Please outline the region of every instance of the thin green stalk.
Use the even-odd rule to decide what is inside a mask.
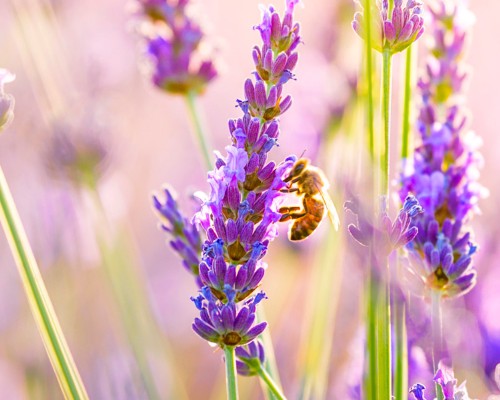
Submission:
[[[395,336],[396,347],[395,356],[395,372],[394,393],[395,399],[405,399],[408,395],[408,359],[407,336],[406,323],[405,325],[406,312],[405,303],[397,301],[394,304]]]
[[[264,368],[260,368],[258,371],[258,374],[260,377],[265,383],[267,387],[273,395],[275,399],[280,400],[286,400],[285,396],[282,392],[280,387],[272,378]]]
[[[410,136],[411,106],[412,78],[412,47],[414,46],[409,46],[406,51],[405,70],[404,96],[403,107],[402,137],[401,156],[404,164],[409,156],[409,140]]]
[[[381,162],[382,177],[381,182],[381,194],[387,198],[389,194],[390,166],[390,136],[391,92],[391,63],[392,55],[389,49],[384,49],[383,54],[383,87],[382,100],[383,106],[382,111],[383,117],[384,139],[384,148],[382,153]]]
[[[0,218],[19,271],[32,313],[36,322],[46,350],[57,378],[65,399],[89,399],[67,344],[44,283],[39,269],[19,216],[2,169],[0,168],[0,197],[1,209]]]
[[[370,273],[368,278],[366,299],[367,319],[366,335],[367,339],[368,360],[367,371],[365,379],[365,398],[368,400],[378,400],[378,382],[377,378],[378,374],[378,360],[377,356],[378,352],[377,331],[377,318],[379,295],[379,286],[375,276],[374,265],[369,266]]]
[[[392,378],[391,357],[391,334],[390,317],[391,313],[390,304],[390,287],[389,282],[385,281],[380,283],[377,318],[378,359],[377,363],[378,367],[377,375],[378,379],[378,391],[380,400],[387,399],[391,399]],[[387,268],[387,263],[382,266]]]
[[[369,143],[369,153],[373,161],[375,158],[375,149],[374,144],[375,140],[374,119],[374,110],[373,87],[373,60],[372,39],[371,6],[371,0],[365,0],[364,7],[365,18],[366,24],[365,29],[366,33],[365,44],[366,67],[367,97],[368,102],[367,107],[368,137]]]
[[[211,148],[208,143],[208,139],[205,130],[204,130],[199,110],[197,104],[197,95],[191,91],[186,94],[186,101],[190,117],[193,124],[193,129],[201,151],[207,170],[211,170],[213,168],[212,159],[211,153],[209,149]]]
[[[225,346],[224,349],[225,359],[226,373],[226,377],[227,399],[230,400],[238,400],[238,391],[237,386],[236,371],[235,350],[234,346]]]
[[[437,290],[432,293],[431,317],[432,331],[432,338],[433,344],[432,351],[433,373],[436,373],[441,353],[443,349],[442,344],[443,344],[442,327],[442,320],[441,295]],[[443,400],[444,396],[440,387],[436,382],[435,387],[437,400]]]

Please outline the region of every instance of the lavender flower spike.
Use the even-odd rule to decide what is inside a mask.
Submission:
[[[4,92],[4,84],[11,82],[15,79],[15,75],[4,69],[0,69],[0,131],[6,127],[13,117],[14,100],[13,96]]]
[[[390,16],[388,0],[383,0],[376,5],[372,7],[372,46],[376,51],[382,52],[388,50],[393,54],[404,50],[419,38],[422,34],[424,30],[421,9],[422,4],[417,0],[405,0],[405,5],[403,8],[403,0],[394,0],[394,7]],[[366,25],[363,12],[356,12],[352,25],[354,30],[361,38],[366,39]]]
[[[217,76],[217,71],[212,59],[202,55],[199,48],[203,38],[203,33],[199,25],[187,15],[188,0],[140,0],[138,4],[139,9],[137,13],[141,22],[141,31],[146,41],[146,50],[151,62],[153,83],[161,89],[173,94],[202,93],[209,82]]]
[[[417,125],[421,143],[416,149],[407,169],[403,172],[400,199],[411,193],[418,197],[425,211],[411,223],[418,229],[418,237],[407,247],[410,251],[410,267],[406,279],[417,293],[427,295],[432,291],[438,291],[446,298],[465,294],[475,285],[476,276],[471,257],[476,253],[477,247],[472,240],[472,234],[466,226],[470,219],[478,211],[477,202],[485,190],[476,182],[482,161],[478,150],[479,140],[467,127],[463,103],[464,80],[466,76],[463,61],[466,39],[472,18],[464,4],[458,3],[453,7],[441,0],[431,9],[432,21],[430,28],[434,42],[429,50],[430,55],[425,73],[420,77],[418,85],[421,93],[421,102]]]
[[[199,267],[199,277],[203,287],[197,301],[201,317],[196,319],[192,329],[206,340],[225,346],[240,346],[253,340],[257,331],[261,332],[266,324],[260,324],[252,328],[251,323],[260,294],[253,295],[261,284],[267,265],[263,260],[270,242],[277,236],[277,225],[281,219],[280,206],[286,195],[282,190],[287,188],[286,178],[297,158],[292,155],[279,164],[268,160],[268,154],[277,144],[279,133],[278,117],[291,106],[291,96],[283,96],[283,89],[289,80],[298,58],[295,50],[300,41],[298,24],[294,23],[292,15],[297,0],[287,0],[285,14],[282,19],[272,7],[263,10],[262,22],[257,28],[260,32],[263,43],[261,47],[255,47],[253,54],[256,70],[253,79],[247,79],[244,85],[245,100],[237,101],[243,116],[228,122],[232,143],[225,148],[226,156],[216,152],[216,168],[208,173],[210,192],[204,199],[200,212],[196,214],[194,219],[204,230],[207,238],[203,245]],[[237,329],[231,325],[241,315],[245,315],[248,321]],[[235,333],[228,337],[227,331]]]

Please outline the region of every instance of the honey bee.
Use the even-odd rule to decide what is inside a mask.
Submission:
[[[322,171],[318,168],[310,165],[308,159],[304,158],[299,158],[295,163],[291,171],[283,181],[289,183],[288,188],[282,190],[283,192],[294,193],[302,198],[302,207],[295,206],[289,207],[282,207],[278,210],[282,215],[280,222],[294,220],[289,229],[289,239],[292,241],[298,241],[306,239],[319,225],[323,219],[326,210],[331,221],[336,230],[338,230],[339,222],[338,214],[334,205],[327,191],[329,185],[327,180]]]

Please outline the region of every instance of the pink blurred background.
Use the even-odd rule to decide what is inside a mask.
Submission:
[[[213,350],[190,330],[196,310],[188,298],[196,293],[195,284],[166,244],[151,205],[151,194],[167,183],[176,189],[184,211],[191,215],[197,204],[188,200],[194,190],[208,190],[205,170],[191,132],[183,99],[166,95],[152,86],[144,74],[140,37],[134,32],[127,4],[120,1],[5,0],[0,3],[0,66],[16,73],[17,79],[5,89],[16,97],[15,120],[1,136],[0,159],[72,351],[92,398],[101,399],[145,398],[133,388],[138,375],[102,267],[92,225],[98,217],[87,194],[47,173],[47,149],[57,123],[80,135],[90,128],[109,151],[99,187],[108,217],[115,229],[126,229],[132,234],[137,255],[137,271],[143,278],[164,349],[168,349],[170,364],[151,358],[155,377],[162,387],[182,386],[191,399],[220,399],[224,393],[222,352]],[[306,8],[298,8],[296,18],[301,22],[303,42],[295,81],[286,86],[294,97],[293,108],[282,117],[280,145],[273,155],[277,161],[291,153],[299,155],[305,150],[313,158],[330,109],[343,103],[348,96],[348,78],[358,70],[360,41],[348,27],[354,5],[347,1],[304,1]],[[481,172],[481,183],[491,191],[489,197],[481,202],[483,214],[475,219],[476,240],[483,250],[476,260],[479,276],[477,310],[491,322],[490,330],[500,339],[498,282],[500,284],[498,215],[500,158],[496,118],[500,116],[500,90],[498,45],[500,2],[471,0],[470,6],[477,19],[467,60],[472,70],[467,103],[472,116],[472,127],[483,139],[484,168]],[[239,116],[235,100],[243,97],[243,83],[253,69],[251,50],[260,38],[252,28],[260,20],[258,1],[209,0],[195,3],[212,45],[216,47],[221,76],[209,86],[201,103],[214,148],[222,152],[229,141],[227,119]],[[61,396],[29,310],[10,250],[2,233],[0,247],[0,399],[57,399]],[[302,358],[298,346],[302,334],[301,321],[306,320],[309,271],[318,243],[317,239],[291,248],[284,233],[271,249],[268,258],[269,267],[263,288],[269,297],[265,305],[286,390],[292,397],[300,391],[297,373]],[[348,366],[356,362],[360,348],[357,342],[358,292],[350,290],[360,273],[355,269],[344,275],[332,356],[331,380],[335,393],[344,393],[350,378]],[[244,400],[261,397],[258,386],[253,379],[240,379]],[[486,386],[469,378],[469,390],[474,397],[486,398]],[[33,56],[41,62],[43,72],[34,68]]]

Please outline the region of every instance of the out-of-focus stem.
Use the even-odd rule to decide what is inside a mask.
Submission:
[[[226,377],[227,400],[237,400],[238,398],[237,381],[236,374],[235,350],[234,346],[224,346]]]
[[[377,318],[377,337],[378,343],[377,347],[378,353],[378,368],[377,375],[379,379],[378,386],[379,400],[391,399],[392,380],[391,355],[391,327],[390,322],[391,318],[390,295],[390,285],[388,281],[388,259],[380,267],[385,268],[386,278],[380,284]]]
[[[373,62],[372,39],[372,33],[371,0],[365,0],[364,3],[365,20],[366,26],[364,27],[366,32],[365,48],[366,66],[367,97],[367,116],[368,130],[369,152],[373,162],[375,158],[375,149],[374,144],[375,140],[374,125],[374,110],[373,87]]]
[[[379,288],[373,265],[369,265],[369,275],[367,284],[366,303],[367,320],[366,325],[366,335],[368,358],[367,372],[366,373],[364,387],[365,385],[365,398],[368,400],[378,400],[378,373],[378,350],[379,346],[377,340],[377,316],[379,296]]]
[[[433,373],[436,373],[438,366],[439,361],[443,347],[442,325],[442,321],[441,294],[437,291],[433,291],[432,296],[431,322],[432,326],[432,334],[433,346],[432,351]],[[444,398],[440,385],[436,382],[435,387],[437,400],[443,400]]]
[[[412,47],[414,46],[409,46],[406,51],[405,70],[404,97],[403,105],[402,128],[402,140],[401,155],[403,163],[403,168],[405,163],[409,156],[409,140],[410,136],[411,106],[412,78]]]
[[[207,171],[213,169],[210,152],[210,148],[206,132],[203,127],[202,121],[199,110],[197,104],[197,95],[192,92],[188,92],[185,97],[190,117],[193,125],[193,129],[203,157]]]
[[[392,55],[389,49],[384,49],[383,54],[383,74],[382,111],[384,134],[384,143],[381,161],[382,178],[381,181],[381,194],[387,198],[389,194],[390,169],[390,138],[391,104],[391,63]]]
[[[394,308],[395,340],[396,344],[395,357],[395,367],[394,390],[395,399],[405,399],[408,395],[408,359],[407,338],[407,334],[405,320],[406,311],[404,302],[396,300],[394,304]]]
[[[1,209],[0,218],[19,271],[32,313],[36,322],[46,350],[57,378],[65,399],[88,399],[88,397],[60,326],[27,237],[23,227],[2,169],[0,168],[0,197]]]
[[[285,396],[282,392],[280,387],[272,378],[264,368],[260,368],[258,372],[259,376],[263,380],[267,387],[273,395],[275,399],[282,400],[286,400]]]

